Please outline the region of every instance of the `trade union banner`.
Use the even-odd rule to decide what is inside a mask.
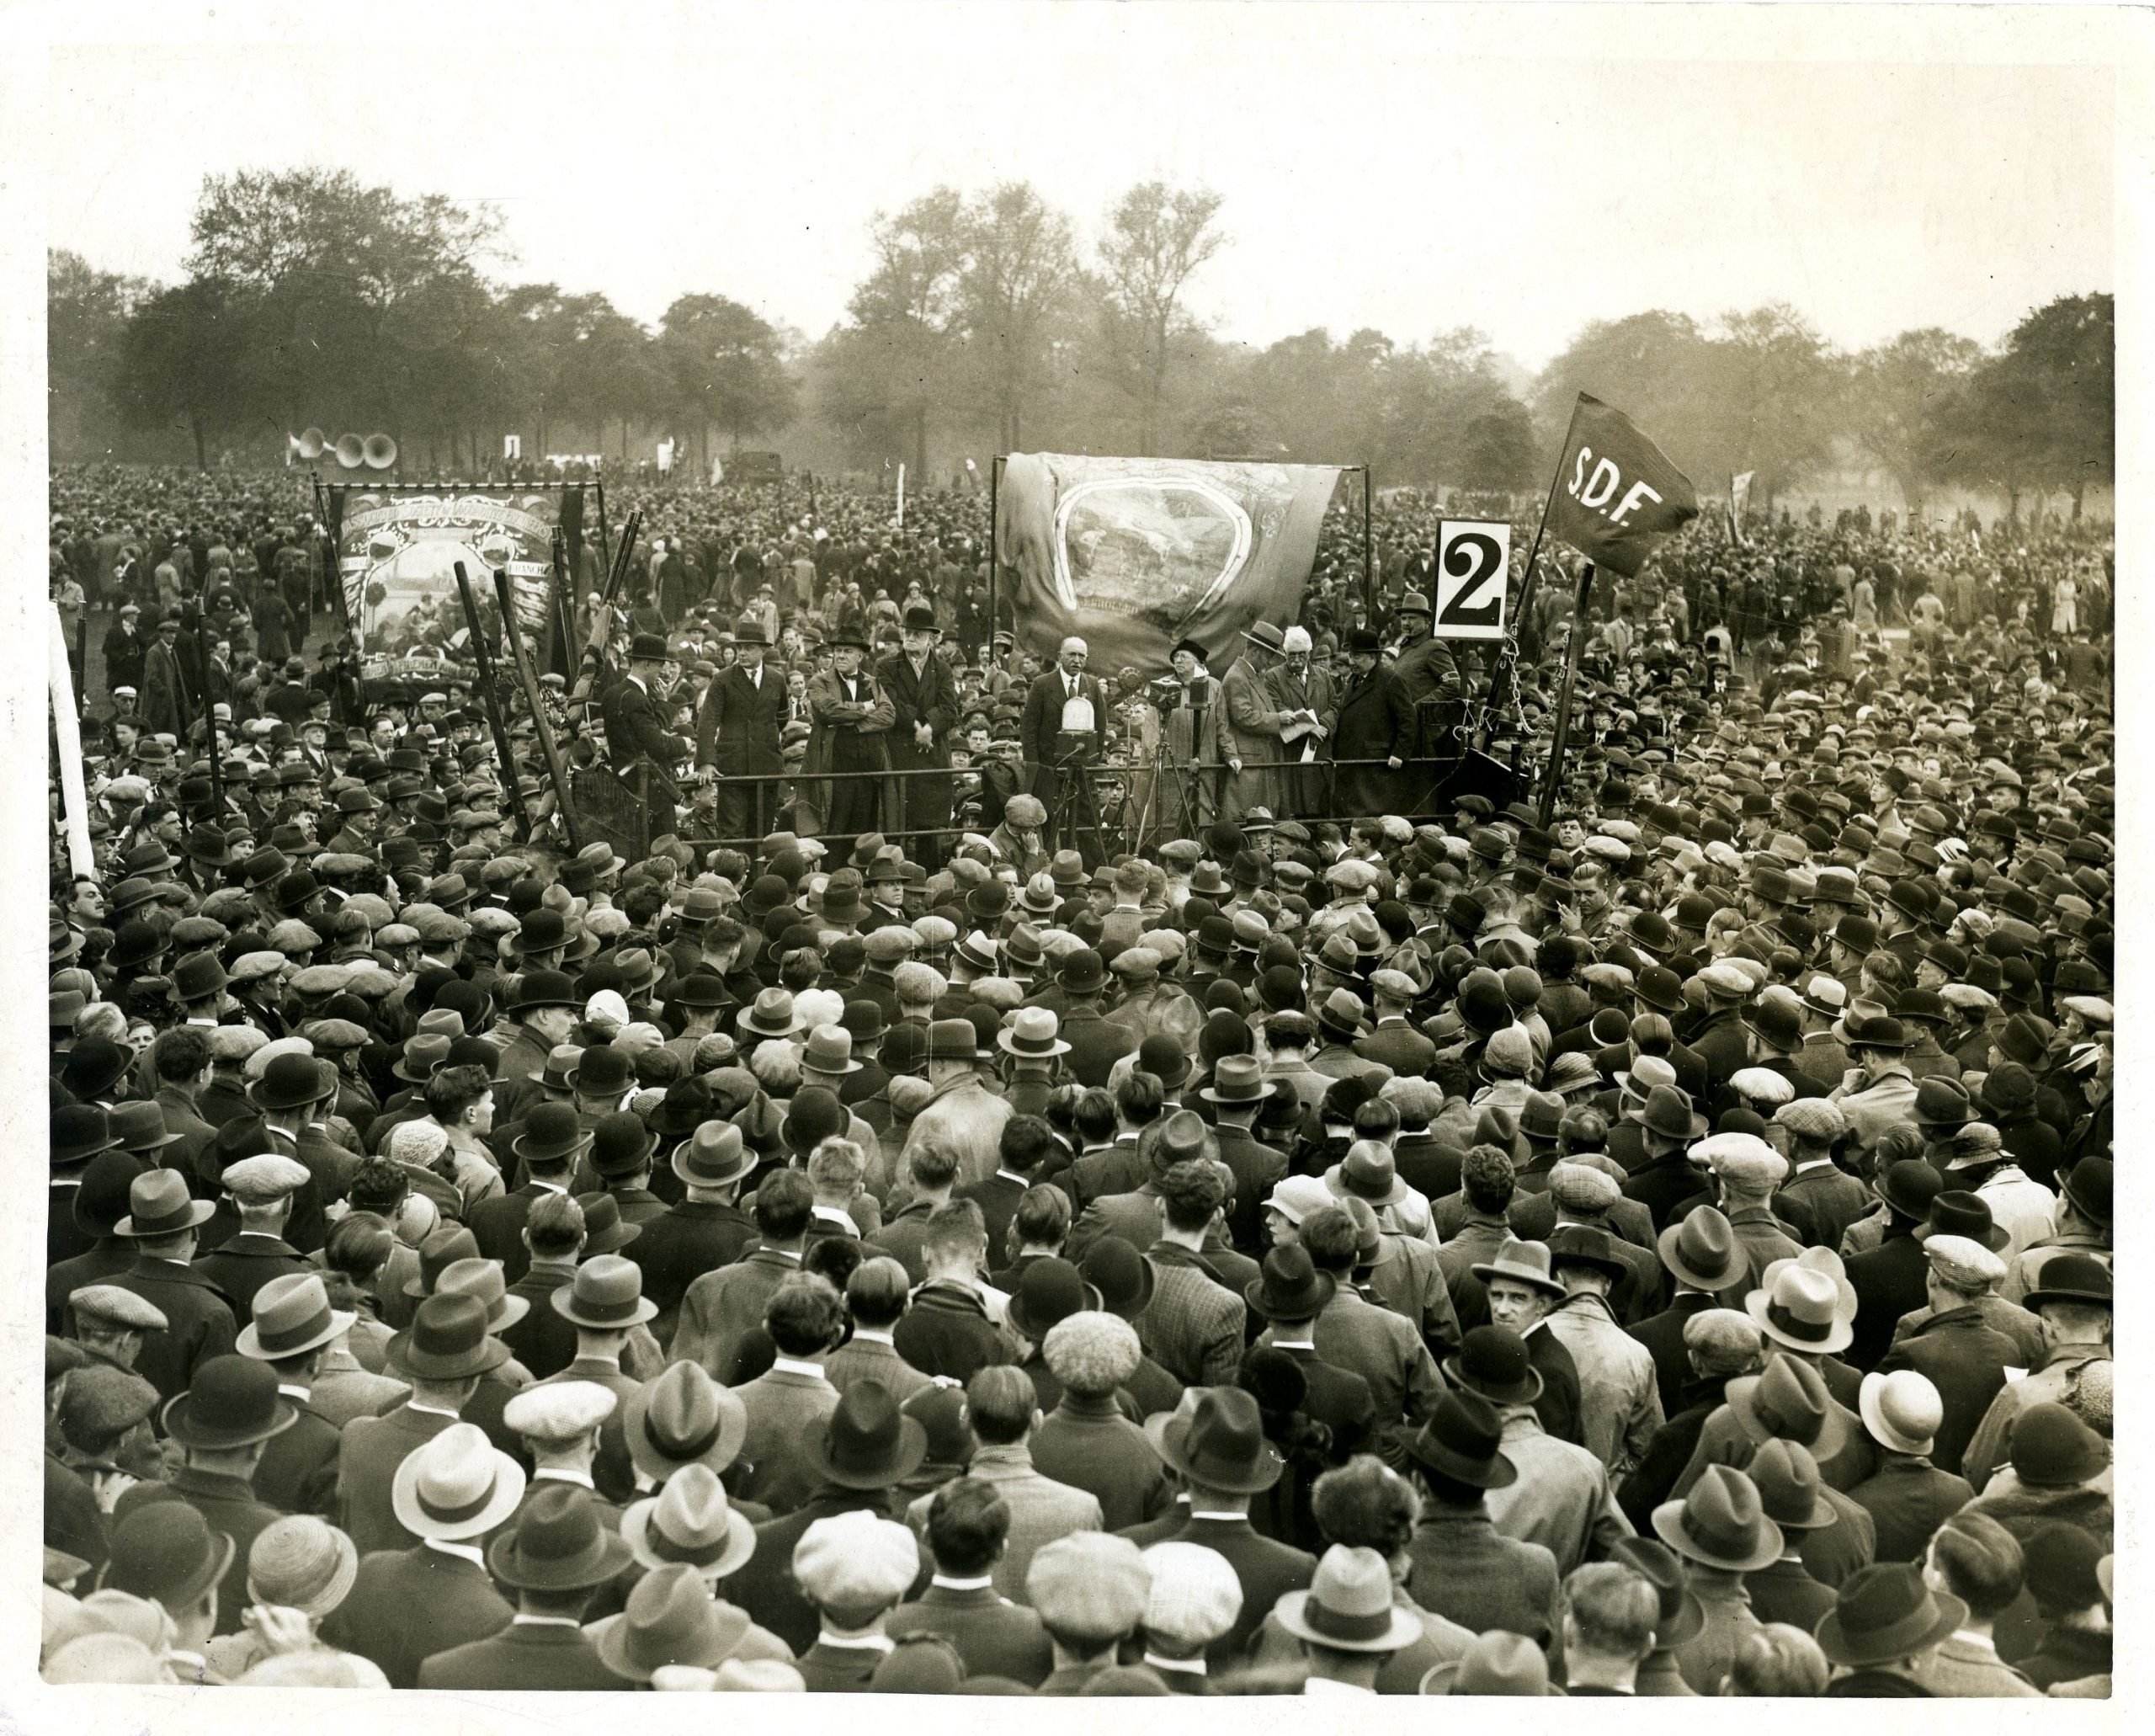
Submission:
[[[1242,632],[1261,618],[1285,625],[1295,620],[1311,572],[1323,514],[1340,472],[1333,466],[1040,454],[1011,454],[1000,477],[994,538],[998,564],[1015,574],[1017,632],[1027,647],[1051,658],[1061,639],[1074,634],[1088,641],[1092,671],[1108,677],[1130,667],[1149,677],[1167,673],[1173,646],[1187,636],[1205,647],[1214,670],[1224,672]]]
[[[494,597],[492,573],[499,568],[509,574],[519,628],[540,647],[546,644],[551,602],[553,534],[563,514],[562,493],[521,487],[453,486],[333,488],[331,514],[347,616],[362,658],[370,663],[401,663],[448,645],[467,625],[455,583],[455,565],[461,561],[480,599]]]
[[[1638,572],[1659,536],[1679,528],[1700,511],[1693,483],[1621,413],[1582,392],[1576,405],[1552,495],[1546,528],[1601,566],[1629,577]]]

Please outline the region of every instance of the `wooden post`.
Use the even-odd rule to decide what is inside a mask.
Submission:
[[[203,712],[205,724],[205,748],[209,765],[213,802],[221,829],[226,821],[221,752],[218,745],[210,647],[205,596],[198,604],[196,621],[196,641],[201,674]]]
[[[455,562],[455,572],[478,674],[477,684],[492,731],[503,777],[508,780],[514,805],[518,841],[527,842],[530,835],[529,815],[516,785],[516,764],[496,690],[493,661],[487,644],[476,598],[462,562]]]
[[[544,711],[540,687],[526,647],[516,624],[510,583],[507,571],[497,567],[492,577],[502,610],[503,642],[508,652],[529,710],[572,851],[582,849],[582,840],[572,805],[566,769]]]
[[[1365,603],[1368,624],[1374,626],[1377,618],[1374,582],[1372,523],[1373,501],[1373,478],[1370,467],[1365,464],[1360,466],[1364,478],[1363,543]]]
[[[1586,618],[1588,596],[1595,572],[1594,562],[1584,562],[1578,578],[1574,613],[1549,766],[1546,770],[1539,807],[1539,823],[1545,830],[1549,825],[1561,782],[1562,766],[1568,743],[1574,689],[1587,634]]]

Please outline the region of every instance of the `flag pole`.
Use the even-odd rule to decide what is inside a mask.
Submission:
[[[1546,774],[1539,805],[1539,824],[1544,830],[1549,827],[1561,781],[1562,765],[1568,745],[1574,690],[1586,636],[1585,617],[1588,594],[1594,575],[1594,562],[1584,562],[1578,580],[1578,589],[1549,766]]]
[[[1521,579],[1519,594],[1512,618],[1512,631],[1508,642],[1512,660],[1516,663],[1518,646],[1536,582],[1536,565],[1554,497],[1562,477],[1565,456],[1572,449],[1578,412],[1575,403],[1573,418],[1567,427]],[[1492,658],[1489,681],[1483,701],[1482,733],[1484,746],[1488,738],[1490,711],[1496,703],[1506,658],[1500,654]]]

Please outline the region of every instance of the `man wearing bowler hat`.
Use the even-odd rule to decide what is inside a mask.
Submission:
[[[722,838],[752,838],[766,833],[777,797],[777,785],[756,780],[777,778],[784,773],[780,732],[785,716],[786,682],[783,673],[766,668],[768,644],[763,621],[744,615],[735,626],[736,659],[710,683],[698,714],[694,759],[703,784],[717,785],[717,831]]]
[[[950,777],[925,775],[950,766],[948,740],[959,719],[959,698],[950,666],[936,648],[940,635],[932,607],[918,603],[904,610],[899,651],[884,656],[875,668],[879,683],[896,709],[888,741],[891,770],[921,774],[902,779],[902,828],[924,833],[949,825],[953,794]],[[923,835],[914,839],[909,854],[932,870],[941,865],[942,839]]]
[[[601,710],[611,762],[629,787],[642,795],[662,825],[654,828],[670,830],[678,796],[673,780],[673,768],[693,752],[694,744],[667,732],[664,711],[655,691],[669,654],[664,637],[656,633],[637,632],[631,638],[627,657],[628,670],[604,695]]]

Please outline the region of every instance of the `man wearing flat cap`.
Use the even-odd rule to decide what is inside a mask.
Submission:
[[[256,1295],[271,1280],[302,1274],[308,1269],[298,1251],[282,1238],[295,1195],[310,1181],[309,1170],[295,1158],[263,1153],[226,1167],[219,1178],[237,1215],[239,1228],[194,1264],[227,1298],[238,1321],[251,1319]]]
[[[2006,1265],[1998,1252],[1966,1236],[1931,1233],[1922,1243],[1929,1269],[1928,1287],[1931,1318],[1887,1350],[1876,1371],[1888,1375],[1907,1367],[1925,1375],[1939,1391],[1944,1409],[1931,1456],[1938,1469],[1959,1473],[1964,1449],[2007,1381],[2007,1369],[2021,1366],[2018,1347],[1985,1324],[1976,1303],[2003,1277]]]

